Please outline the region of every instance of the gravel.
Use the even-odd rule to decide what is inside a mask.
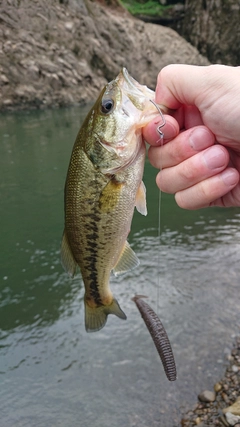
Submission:
[[[190,427],[197,426],[201,427],[210,426],[212,427],[217,426],[226,426],[233,425],[236,427],[240,426],[240,405],[240,336],[235,341],[230,355],[228,357],[228,362],[229,362],[224,375],[222,379],[213,386],[213,390],[205,390],[198,394],[199,401],[194,408],[187,412],[181,421],[181,427]],[[209,401],[215,396],[214,401]]]

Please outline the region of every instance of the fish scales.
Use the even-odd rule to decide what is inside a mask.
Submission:
[[[80,129],[73,148],[67,175],[65,187],[65,228],[62,242],[61,253],[62,265],[73,277],[78,266],[82,274],[85,290],[85,327],[87,331],[95,331],[100,329],[105,325],[108,314],[114,314],[123,319],[127,318],[113,296],[109,284],[111,270],[117,275],[122,274],[137,266],[139,262],[127,241],[135,205],[142,214],[146,215],[146,209],[145,188],[142,180],[145,158],[145,144],[142,137],[141,129],[148,121],[157,116],[158,112],[150,100],[154,96],[154,92],[145,87],[140,85],[123,69],[119,74],[116,79],[106,85],[93,107],[89,112]]]

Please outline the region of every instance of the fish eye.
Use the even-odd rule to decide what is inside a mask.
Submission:
[[[102,113],[106,114],[111,112],[114,106],[114,101],[111,99],[106,99],[102,101],[101,109]]]

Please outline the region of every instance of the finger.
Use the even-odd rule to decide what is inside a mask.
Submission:
[[[162,104],[169,109],[174,110],[186,105],[191,105],[196,107],[200,111],[203,123],[211,129],[215,135],[219,143],[230,146],[240,152],[239,143],[239,125],[237,116],[239,95],[240,93],[239,85],[240,67],[231,67],[218,64],[201,67],[197,66],[178,64],[173,64],[165,67],[161,70],[158,76],[155,98],[157,103]],[[231,108],[229,108],[229,101],[230,99]]]
[[[187,129],[204,124],[202,118],[201,114],[197,107],[193,105],[182,105],[181,107],[176,110],[169,110],[172,111],[171,115],[175,118],[179,125],[180,129]]]
[[[179,64],[172,64],[163,68],[160,72],[158,76],[156,91],[156,102],[160,103],[171,109],[178,109],[182,104],[189,105],[196,105],[198,108],[199,101],[204,90],[211,76],[209,78],[209,66],[202,67]]]
[[[232,168],[227,168],[222,172],[199,183],[185,190],[180,191],[175,194],[175,198],[178,205],[182,208],[192,210],[212,206],[221,206],[223,207],[240,206],[240,186],[238,185],[239,181],[239,174],[237,170]]]
[[[143,136],[146,141],[151,145],[158,145],[159,147],[161,139],[158,131],[157,130],[158,126],[161,126],[163,122],[161,117],[152,120],[149,124],[144,127],[143,132]],[[163,143],[165,139],[166,140],[174,138],[179,132],[179,126],[176,120],[171,116],[165,115],[167,116],[164,116],[166,122],[165,124],[161,129],[164,135],[163,138]]]
[[[213,145],[212,147],[208,148],[202,152],[196,154],[178,165],[161,170],[157,176],[157,184],[162,191],[173,194],[179,191],[184,190],[222,171],[228,166],[229,160],[229,153],[225,147],[218,145]]]
[[[184,115],[184,128],[187,129],[191,128],[196,126],[203,125],[203,122],[201,114],[197,107],[193,106],[189,105],[191,106],[185,106],[183,107]]]
[[[172,140],[160,147],[150,147],[148,153],[149,159],[152,165],[157,168],[166,168],[174,166],[178,164],[191,157],[197,153],[211,146],[215,143],[215,138],[211,131],[207,128],[203,126],[199,126],[197,127],[183,132],[178,135]]]

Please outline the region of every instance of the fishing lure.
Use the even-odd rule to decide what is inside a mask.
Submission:
[[[150,333],[157,350],[162,362],[164,370],[169,381],[175,381],[177,377],[177,374],[175,362],[170,342],[167,335],[162,323],[156,313],[152,309],[142,298],[148,298],[139,294],[132,298],[135,303],[145,323]]]

